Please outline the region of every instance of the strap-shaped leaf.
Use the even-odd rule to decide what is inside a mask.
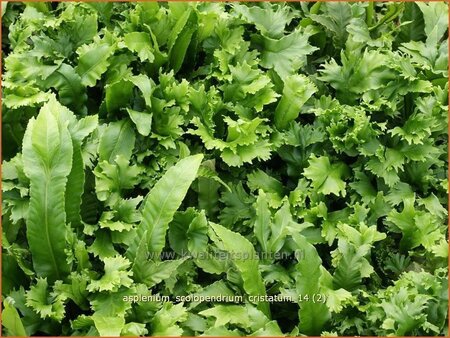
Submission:
[[[255,202],[256,217],[254,225],[254,233],[258,241],[261,245],[263,251],[266,252],[268,248],[268,239],[270,235],[270,229],[272,225],[271,215],[266,195],[262,190],[260,190],[256,203]]]
[[[133,268],[133,275],[135,280],[143,283],[149,288],[151,288],[158,284],[167,279],[176,272],[177,268],[185,261],[185,258],[181,259],[173,260],[158,261],[158,262],[146,260],[138,262],[137,259]]]
[[[94,42],[93,44],[81,46],[77,52],[79,54],[78,63],[76,70],[80,76],[82,84],[89,87],[95,86],[96,82],[100,79],[102,75],[107,69],[109,65],[109,58],[115,49],[106,43],[98,42]]]
[[[63,63],[58,69],[47,78],[46,82],[46,86],[56,88],[58,91],[58,97],[61,103],[68,106],[76,112],[82,112],[86,110],[85,105],[84,105],[87,99],[86,90],[85,86],[81,82],[81,77],[76,73],[74,68],[67,64]]]
[[[77,121],[75,117],[70,113],[72,122],[69,126],[69,130],[72,136],[73,150],[72,168],[68,178],[66,194],[66,201],[67,223],[71,223],[72,226],[76,226],[80,224],[81,220],[81,210],[80,210],[82,199],[82,195],[84,191],[85,176],[84,167],[85,167],[82,156],[81,144],[85,138],[93,132],[98,125],[98,120],[97,116],[89,116]]]
[[[188,48],[193,36],[197,29],[197,22],[198,20],[195,11],[188,10],[177,22],[174,30],[171,35],[169,39],[169,62],[174,71],[177,72],[179,71],[184,61]],[[177,36],[176,33],[180,27],[183,27]]]
[[[6,330],[7,335],[12,336],[22,336],[26,337],[27,335],[25,329],[18,312],[16,308],[14,307],[12,298],[8,298],[3,301],[4,307],[2,314],[2,323]]]
[[[303,255],[296,266],[297,275],[296,278],[296,290],[298,295],[311,297],[321,291],[320,283],[321,271],[321,260],[315,247],[307,241],[305,237],[299,234],[294,234],[293,238],[299,249],[302,251]],[[329,320],[330,314],[326,305],[322,303],[316,303],[312,301],[304,301],[300,304],[299,317],[300,323],[299,328],[300,332],[307,335],[319,335],[325,323]]]
[[[283,129],[287,127],[289,123],[297,118],[301,109],[306,102],[317,90],[315,86],[306,76],[300,75],[294,75],[286,77],[283,90],[283,95],[276,108],[275,113],[275,124],[279,129]]]
[[[284,36],[280,39],[273,39],[263,36],[262,41],[264,48],[261,54],[261,66],[268,69],[273,69],[283,80],[288,76],[293,74],[306,63],[306,56],[313,52],[318,48],[309,44],[308,41],[309,37],[315,33],[313,29],[307,29],[303,30],[296,30],[289,34]]]
[[[422,12],[423,14],[425,25],[425,33],[427,37],[427,44],[434,47],[439,41],[442,37],[445,32],[448,28],[448,23],[447,19],[448,15],[448,7],[445,3],[436,2],[438,3],[422,3],[418,2],[417,4]]]
[[[27,224],[27,238],[32,255],[34,268],[38,276],[47,277],[49,281],[60,279],[70,271],[64,250],[66,246],[66,225],[65,196],[67,177],[71,171],[73,151],[72,142],[66,123],[60,120],[59,105],[54,98],[42,108],[37,118],[30,120],[24,137],[23,148],[23,159],[25,173],[30,180],[30,203]]]
[[[146,75],[142,74],[134,76],[133,76],[128,79],[138,88],[141,93],[147,107],[151,107],[152,105],[152,94],[155,89],[155,84],[151,78]]]
[[[243,280],[243,288],[250,296],[262,296],[266,295],[266,291],[259,269],[259,260],[252,244],[244,237],[238,233],[236,233],[220,225],[210,222],[212,228],[220,242],[219,247],[230,253],[231,258],[236,267],[239,271]],[[268,302],[260,302],[258,305],[258,309],[262,311],[266,316],[270,318],[270,310]],[[213,237],[213,241],[217,241],[218,240]]]
[[[120,334],[125,325],[125,318],[118,316],[105,316],[94,314],[92,318],[95,324],[95,327],[99,333],[100,336],[120,336]]]
[[[144,32],[133,32],[125,35],[124,38],[124,42],[127,48],[136,53],[137,53],[141,61],[143,62],[147,60],[150,62],[154,62],[154,54],[152,53],[152,49],[151,38],[149,34]]]
[[[152,113],[142,112],[137,111],[129,108],[126,109],[130,117],[130,118],[135,125],[138,132],[140,134],[144,136],[148,136],[151,132],[152,118],[153,117]]]
[[[100,140],[99,147],[99,162],[104,161],[108,161],[109,163],[113,163],[117,155],[123,155],[124,158],[128,160],[130,159],[135,142],[135,135],[132,127],[129,121],[121,120],[123,121],[114,122],[110,123],[104,132]]]
[[[176,213],[173,220],[170,224],[168,236],[171,248],[177,253],[183,256],[189,253],[196,255],[207,250],[207,246],[208,238],[207,234],[208,230],[208,224],[205,213],[204,211],[199,212],[192,208],[188,208],[185,212],[180,212]]]
[[[149,251],[154,253],[159,254],[165,245],[165,238],[169,223],[171,222],[175,213],[181,204],[191,184],[197,176],[197,172],[204,155],[199,154],[184,158],[168,170],[160,180],[155,185],[147,196],[143,210],[143,220],[138,226],[135,238],[128,250],[128,254],[130,258],[134,259],[141,239],[147,230],[147,246]]]
[[[110,115],[115,114],[120,111],[123,107],[127,105],[131,99],[133,92],[133,84],[127,79],[119,79],[121,80],[105,85],[105,103],[106,109]]]

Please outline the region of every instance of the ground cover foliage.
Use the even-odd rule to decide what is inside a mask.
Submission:
[[[243,335],[447,335],[447,144],[448,65],[447,6],[444,2],[422,3],[195,3],[3,3],[2,222],[2,263],[3,333],[7,335],[151,335],[158,336],[201,335],[230,336]],[[175,297],[186,296],[243,296],[244,302],[177,301]],[[130,301],[132,296],[169,296],[169,300]],[[279,302],[264,297],[277,295],[295,300]]]

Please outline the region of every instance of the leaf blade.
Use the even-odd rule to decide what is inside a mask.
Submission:
[[[196,177],[198,169],[204,156],[200,154],[187,157],[181,160],[167,171],[159,181],[155,185],[147,196],[143,210],[143,220],[138,226],[135,239],[127,250],[130,257],[134,258],[142,236],[147,230],[147,247],[149,251],[159,254],[165,244],[165,236],[170,222],[185,196],[191,184]]]
[[[73,149],[71,137],[66,125],[58,119],[58,104],[53,100],[42,108],[36,120],[31,120],[27,128],[23,146],[23,155],[25,173],[30,180],[30,204],[27,222],[27,237],[33,259],[33,264],[38,276],[45,277],[53,281],[61,278],[69,272],[69,266],[66,261],[65,246],[66,228],[65,196],[67,178],[71,170]]]

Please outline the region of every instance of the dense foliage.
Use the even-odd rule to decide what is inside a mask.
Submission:
[[[448,28],[446,3],[250,3],[7,3],[3,2],[2,227],[2,265],[3,331],[5,335],[271,335],[441,335],[447,333],[447,158]],[[243,302],[178,300],[181,296],[223,297],[243,296]],[[269,296],[284,297],[293,301],[276,301]]]

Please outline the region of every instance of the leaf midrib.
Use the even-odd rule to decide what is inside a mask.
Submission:
[[[173,184],[166,196],[162,204],[161,205],[160,211],[158,212],[156,220],[153,223],[150,233],[146,234],[150,237],[148,237],[150,243],[148,244],[152,244],[152,248],[153,246],[152,239],[154,231],[160,224],[159,224],[162,217],[163,211],[169,199],[172,195],[173,191],[177,188],[178,188],[179,184]],[[152,221],[148,221],[149,224]],[[147,203],[149,202],[148,200]]]
[[[56,279],[60,279],[60,274],[57,262],[55,256],[54,252],[52,244],[51,246],[51,241],[49,231],[48,209],[48,195],[49,181],[50,180],[46,179],[44,193],[44,226],[46,238],[50,253],[56,275]]]

